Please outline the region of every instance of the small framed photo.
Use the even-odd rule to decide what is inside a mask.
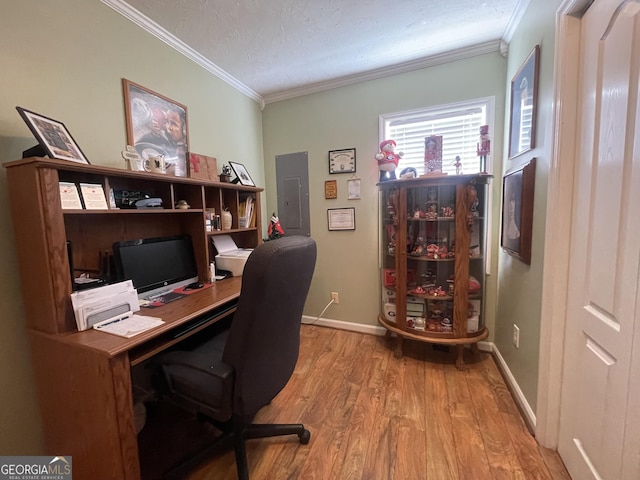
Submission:
[[[237,178],[233,180],[233,183],[239,183],[246,186],[255,186],[254,182],[251,178],[244,165],[242,164],[230,161],[229,164],[231,167]]]
[[[20,107],[15,107],[44,151],[49,157],[58,159],[67,160],[79,163],[89,164],[90,163],[67,129],[64,124],[58,121]]]
[[[347,149],[335,150],[329,151],[329,174],[348,173],[356,173],[356,148],[349,148]]]
[[[511,82],[510,126],[509,131],[509,160],[534,148],[535,144],[536,120],[538,85],[538,78],[540,47],[536,45],[515,75]]]
[[[535,178],[535,157],[530,162],[507,172],[503,179],[503,195],[502,220],[501,245],[505,252],[517,258],[526,264],[531,264],[533,217]]]
[[[352,208],[342,208],[328,209],[328,231],[355,230],[355,208],[351,207]]]
[[[326,181],[325,182],[325,199],[337,199],[338,194],[337,181],[335,180],[328,180]]]

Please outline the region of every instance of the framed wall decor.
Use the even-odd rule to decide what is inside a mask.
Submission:
[[[327,210],[328,216],[328,231],[355,230],[355,208],[351,207],[352,208],[341,208],[329,209]]]
[[[329,174],[348,173],[356,173],[356,148],[349,148],[347,149],[335,150],[329,151]]]
[[[511,82],[510,124],[509,145],[509,158],[511,159],[534,148],[535,144],[536,119],[538,84],[538,78],[540,47],[536,45],[515,75]]]
[[[125,102],[125,112],[128,144],[133,145],[144,161],[150,156],[164,156],[167,174],[180,177],[187,176],[187,153],[189,149],[187,107],[164,96],[126,79],[122,79]]]
[[[237,178],[232,183],[239,183],[246,186],[255,186],[254,182],[251,178],[248,172],[243,164],[238,163],[230,161],[229,164],[235,174]]]
[[[531,263],[532,234],[535,178],[535,157],[531,161],[507,172],[503,178],[502,228],[501,237],[501,247],[509,254],[527,264]]]
[[[326,181],[325,182],[325,199],[337,199],[337,192],[338,194],[337,185],[337,181],[335,180],[328,180]]]
[[[16,107],[18,112],[25,122],[32,133],[38,141],[43,153],[52,158],[67,160],[79,163],[89,164],[90,163],[67,129],[64,124],[58,121],[20,107]]]
[[[218,181],[217,162],[216,158],[207,156],[200,154],[189,152],[188,155],[189,160],[188,169],[188,177],[213,181]]]

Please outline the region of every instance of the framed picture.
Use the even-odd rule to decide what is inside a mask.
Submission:
[[[188,153],[189,163],[189,170],[188,168],[189,177],[194,178],[212,181],[218,181],[217,162],[216,158],[203,155],[191,152]]]
[[[351,230],[355,230],[355,208],[351,207],[352,208],[344,208],[328,209],[328,231]]]
[[[189,149],[187,107],[166,97],[123,78],[123,87],[125,102],[125,112],[128,144],[133,145],[138,153],[142,156],[144,165],[149,156],[164,156],[167,175],[183,177],[187,175],[187,153]]]
[[[325,199],[337,199],[338,190],[337,189],[337,181],[335,180],[329,180],[325,181]]]
[[[361,178],[352,178],[348,180],[348,200],[356,200],[361,198]]]
[[[239,183],[246,186],[255,186],[255,184],[251,178],[249,174],[243,164],[238,163],[229,161],[229,164],[231,167],[237,178],[232,183]]]
[[[15,107],[38,142],[45,154],[52,158],[67,160],[79,163],[89,164],[89,162],[63,123],[58,121],[20,107]]]
[[[356,173],[356,148],[349,148],[347,149],[335,150],[329,151],[329,174],[346,173]]]
[[[511,81],[510,127],[509,146],[509,158],[511,159],[534,148],[535,144],[536,110],[538,86],[538,78],[540,47],[536,45]]]
[[[535,179],[535,157],[530,162],[507,172],[503,179],[502,229],[501,238],[501,246],[506,252],[527,264],[531,263],[532,234],[533,220],[533,210]]]

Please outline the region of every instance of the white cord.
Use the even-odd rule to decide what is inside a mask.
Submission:
[[[334,299],[331,299],[331,300],[325,307],[315,320],[314,321],[305,323],[307,325],[312,325],[316,323],[322,316],[329,307],[330,305],[334,303]]]

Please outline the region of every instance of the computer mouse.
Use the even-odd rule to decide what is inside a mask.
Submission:
[[[184,290],[190,290],[199,289],[204,287],[204,284],[201,282],[194,282],[190,284],[189,284],[184,287]]]

